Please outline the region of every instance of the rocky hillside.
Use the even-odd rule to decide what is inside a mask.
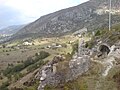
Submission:
[[[86,42],[82,39],[79,44],[79,47],[73,48],[73,52],[75,48],[76,52],[77,51],[70,60],[69,59],[68,61],[66,56],[65,59],[60,58],[62,57],[57,57],[52,60],[42,67],[36,75],[40,81],[40,86],[39,84],[38,90],[115,90],[113,89],[118,90],[120,89],[120,69],[120,26],[116,24],[110,32],[108,29],[101,30],[103,29],[97,31],[90,41]],[[89,48],[89,42],[93,43],[91,48]]]
[[[4,28],[0,30],[0,35],[10,35],[14,34],[24,27],[26,25],[14,25],[12,26],[11,26]]]
[[[89,29],[87,30],[95,30],[101,27],[104,27],[108,25],[108,15],[109,9],[108,11],[109,4],[109,0],[91,0],[89,1],[74,7],[72,7],[55,12],[41,17],[37,20],[34,22],[33,22],[22,29],[14,35],[14,38],[22,38],[34,36],[48,36],[46,37],[53,36],[57,36],[62,35],[67,33],[71,33],[81,29],[85,27]],[[112,23],[114,24],[120,22],[120,0],[116,0],[112,1],[112,12],[113,16]]]

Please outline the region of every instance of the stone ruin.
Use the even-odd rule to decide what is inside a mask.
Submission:
[[[44,87],[47,85],[57,85],[59,82],[60,78],[61,77],[57,75],[56,66],[57,64],[65,59],[63,56],[55,56],[52,61],[49,62],[40,69],[38,75],[37,73],[36,77],[40,78],[40,86],[39,84],[38,90],[44,90]]]
[[[109,55],[110,50],[110,46],[104,43],[103,43],[99,45],[97,49],[98,53],[99,51],[98,57],[104,56],[102,57],[107,57],[108,53]]]
[[[104,58],[108,57],[113,56],[117,58],[120,58],[120,44],[109,45],[105,43],[103,43],[99,45],[97,49],[98,53],[99,52],[101,53],[97,55],[99,56],[97,57],[104,56]]]
[[[91,60],[92,60],[103,65],[102,77],[103,76],[107,76],[109,72],[109,70],[115,66],[120,64],[120,43],[115,43],[114,45],[110,45],[106,43],[99,43],[101,44],[97,45],[97,51],[95,55],[94,56],[94,60],[92,56]]]
[[[77,77],[83,74],[89,70],[90,66],[90,61],[91,57],[96,55],[99,57],[97,58],[104,57],[106,61],[105,63],[111,64],[111,62],[113,62],[115,60],[118,60],[120,64],[120,44],[111,46],[107,45],[109,44],[102,43],[96,46],[90,50],[87,48],[85,48],[85,43],[83,39],[79,44],[78,53],[74,54],[72,58],[68,63],[68,67],[67,70],[61,72],[57,71],[57,66],[60,62],[64,61],[65,58],[62,56],[55,56],[52,61],[49,62],[40,69],[38,74],[36,75],[40,80],[40,84],[38,88],[38,90],[44,90],[45,86],[47,85],[52,86],[56,86],[61,84],[65,84],[63,83],[79,78]],[[113,59],[113,61],[108,62],[110,58],[112,61]],[[104,73],[102,74],[106,75],[108,74]],[[105,73],[108,69],[108,68],[105,71]],[[108,67],[107,65],[106,67]]]
[[[69,70],[67,78],[67,81],[73,80],[78,78],[77,77],[88,71],[90,67],[90,57],[87,55],[82,56],[80,57],[81,56],[77,57],[79,56],[74,56],[74,57],[69,63]]]
[[[78,48],[79,46],[78,51],[78,57],[80,57],[84,55],[89,55],[90,54],[90,50],[84,46],[87,44],[83,41],[85,40],[81,40],[79,43]]]
[[[88,53],[89,51],[88,49],[84,48],[85,42],[84,44],[84,40],[79,46],[79,50],[80,48],[79,52],[81,53],[75,53],[77,54],[73,55],[73,57],[68,63],[68,67],[66,71],[58,72],[56,68],[56,67],[59,63],[60,62],[64,60],[65,58],[62,56],[57,56],[54,58],[53,59],[53,60],[49,62],[41,68],[38,74],[37,75],[39,79],[40,77],[40,84],[38,88],[38,90],[44,90],[44,87],[47,85],[58,86],[56,85],[62,84],[71,80],[77,79],[76,78],[89,70],[90,66],[90,57]]]

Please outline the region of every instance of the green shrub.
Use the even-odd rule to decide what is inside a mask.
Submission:
[[[4,82],[0,88],[0,90],[8,90],[7,86],[8,87],[9,86],[9,82]]]

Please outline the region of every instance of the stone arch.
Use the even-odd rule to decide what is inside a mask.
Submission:
[[[102,44],[98,46],[98,51],[102,53],[103,54],[101,55],[106,54],[108,55],[110,51],[110,46],[107,44]]]

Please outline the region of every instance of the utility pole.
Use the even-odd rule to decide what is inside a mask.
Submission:
[[[109,32],[111,29],[111,20],[112,12],[111,14],[112,9],[112,5],[111,0],[109,0]]]

